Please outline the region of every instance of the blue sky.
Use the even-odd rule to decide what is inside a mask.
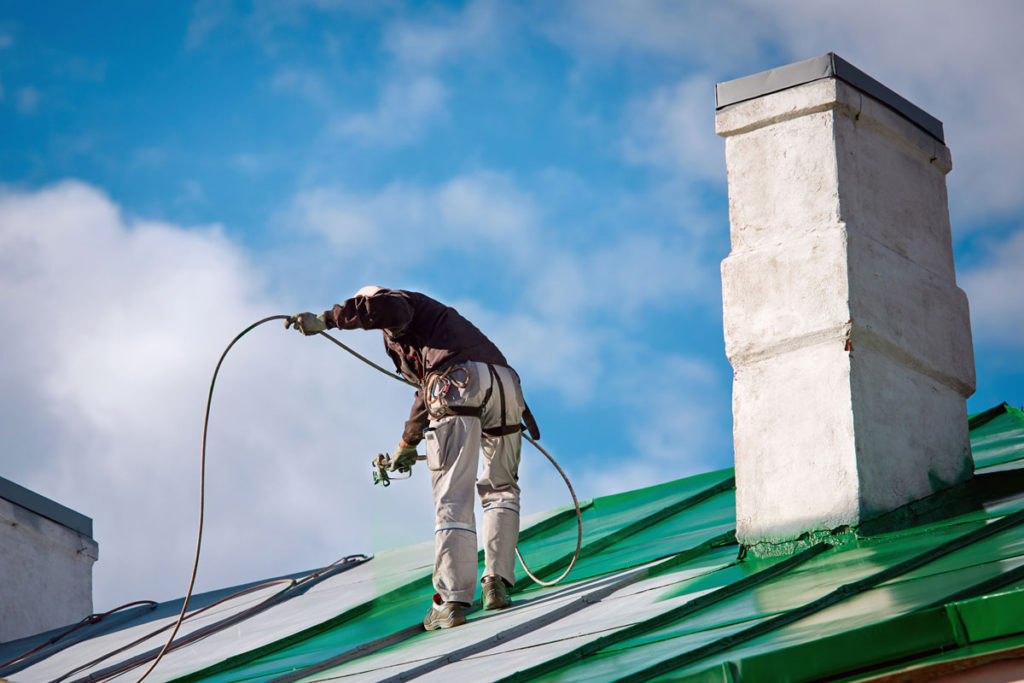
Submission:
[[[93,516],[102,557],[95,570],[97,607],[183,592],[194,530],[199,436],[208,379],[220,350],[240,328],[265,315],[327,308],[368,283],[422,290],[458,307],[499,343],[518,370],[548,443],[587,497],[731,465],[730,370],[722,343],[719,264],[729,250],[723,142],[714,135],[714,83],[833,50],[944,121],[955,167],[948,180],[959,281],[970,297],[979,385],[970,410],[1022,400],[1024,310],[1024,187],[1020,26],[1024,8],[1013,2],[725,2],[616,1],[422,3],[303,0],[252,3],[204,0],[194,3],[2,3],[0,16],[0,307],[6,349],[0,362],[3,451],[0,474]],[[211,448],[210,529],[199,587],[214,587],[328,563],[337,556],[430,538],[429,493],[424,474],[386,492],[370,487],[368,460],[396,442],[410,397],[322,343],[261,328],[231,356],[218,389]],[[523,473],[526,509],[537,512],[568,501],[556,476],[536,454],[527,454]],[[344,339],[381,361],[379,334],[350,333]]]

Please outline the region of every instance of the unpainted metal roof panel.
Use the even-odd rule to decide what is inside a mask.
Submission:
[[[358,620],[341,624],[288,647],[258,656],[253,660],[230,670],[204,676],[203,680],[228,681],[240,678],[265,680],[305,662],[318,661],[415,624],[422,620],[432,592],[427,571],[416,587],[388,595],[374,604],[368,605]],[[647,516],[654,515],[670,506],[679,504],[709,488],[731,480],[732,470],[722,470],[644,489],[599,498],[583,510],[586,545],[610,537]],[[576,524],[573,516],[541,536],[532,538],[524,532],[527,539],[521,546],[521,551],[528,563],[535,568],[560,559],[573,549],[576,539]],[[536,593],[554,593],[563,590],[531,588],[521,594],[524,600]],[[603,574],[616,570],[613,566],[593,568]],[[574,581],[588,577],[586,573],[573,574]],[[633,557],[631,566],[642,564],[637,557]]]
[[[669,676],[716,675],[726,669],[780,673],[811,678],[822,675],[819,662],[841,642],[870,644],[873,638],[893,639],[900,624],[921,623],[922,631],[895,643],[880,640],[869,655],[847,650],[842,666],[887,666],[885,656],[928,656],[927,648],[947,640],[949,626],[929,604],[967,589],[993,594],[993,586],[1013,587],[1024,579],[1024,477],[1016,470],[975,480],[984,484],[964,501],[939,496],[939,514],[920,518],[920,523],[856,538],[848,534],[836,548],[822,552],[813,548],[791,557],[737,560],[737,547],[727,532],[734,502],[729,470],[594,500],[584,511],[585,555],[568,583],[551,588],[532,587],[517,594],[515,608],[497,613],[473,612],[470,626],[445,633],[424,633],[416,629],[430,596],[430,544],[405,554],[381,555],[302,602],[296,598],[240,627],[241,643],[230,644],[218,634],[173,654],[160,677],[194,672],[183,680],[224,681],[234,680],[269,681],[294,669],[306,679],[377,680],[400,671],[426,681],[459,678],[489,680],[508,675],[511,680],[614,680],[667,659],[673,662]],[[1002,410],[975,421],[971,434],[976,459],[1008,468],[1024,454],[1024,445],[1014,439],[1024,425],[1018,411]],[[563,513],[532,534],[524,528],[524,553],[532,566],[559,561],[575,544],[574,520]],[[1021,606],[1002,591],[989,606],[957,598],[975,638],[995,638],[1018,626],[1011,620],[986,620],[987,610]],[[529,676],[515,673],[550,661],[552,666]],[[836,600],[829,602],[838,587],[858,587]],[[802,652],[799,664],[777,653]],[[185,668],[189,654],[199,655],[201,662]],[[823,595],[826,601],[809,612],[805,608]],[[963,537],[971,540],[955,547],[943,545]],[[366,567],[376,564],[372,587]],[[692,661],[675,659],[693,651]],[[581,595],[602,597],[580,602]]]

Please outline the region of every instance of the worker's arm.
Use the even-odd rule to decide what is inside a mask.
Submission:
[[[399,295],[390,293],[384,293],[371,296],[357,296],[335,305],[329,310],[324,312],[323,316],[328,328],[349,329],[378,329],[401,330],[411,322],[413,315],[413,308],[405,298]]]
[[[429,417],[426,407],[419,390],[416,390],[414,402],[411,409],[409,418],[406,422],[404,431],[400,443],[400,447],[415,447],[423,438],[422,433],[429,423]]]

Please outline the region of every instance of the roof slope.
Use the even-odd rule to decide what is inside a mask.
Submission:
[[[150,680],[214,681],[449,680],[569,681],[656,680],[756,681],[861,678],[914,666],[956,668],[1024,654],[1024,549],[1024,413],[1005,405],[971,418],[971,437],[978,474],[973,481],[817,543],[811,538],[776,558],[741,557],[733,536],[734,492],[730,469],[589,501],[585,506],[583,554],[569,582],[549,589],[521,582],[512,608],[495,613],[472,612],[468,626],[428,634],[418,625],[429,599],[432,543],[346,560],[314,575],[297,575],[217,604],[230,590],[198,597],[197,608],[213,605],[181,627],[182,646],[166,655]],[[173,621],[179,602],[131,608],[77,630],[14,664],[0,666],[0,675],[14,682],[136,680],[143,668],[122,669],[162,646],[160,635],[129,645]],[[575,541],[574,514],[562,509],[525,528],[520,538],[524,557],[550,576],[562,567]],[[0,646],[0,663],[44,642],[60,632]]]

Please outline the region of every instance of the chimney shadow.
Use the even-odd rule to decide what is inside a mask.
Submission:
[[[971,479],[864,522],[857,527],[858,536],[868,538],[984,511],[986,507],[1004,500],[1024,495],[1024,469],[1012,469],[996,472],[975,474]]]

